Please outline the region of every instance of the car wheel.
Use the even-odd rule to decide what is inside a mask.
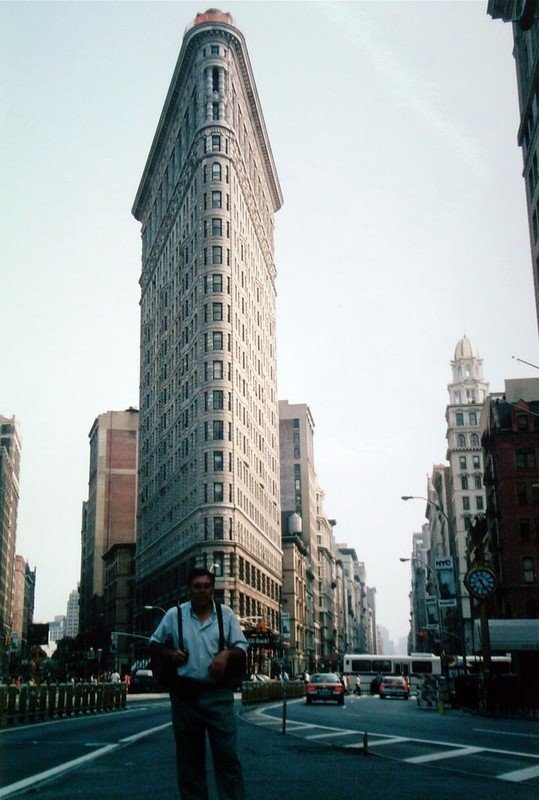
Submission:
[[[404,697],[405,700],[408,700],[409,699],[409,695],[407,694],[405,694]]]
[[[386,696],[384,694],[380,693],[379,697],[381,698],[379,699],[385,699]]]
[[[337,704],[343,706],[344,706],[344,697],[341,697],[337,699]]]
[[[312,704],[312,699],[308,697],[306,699],[306,704]]]

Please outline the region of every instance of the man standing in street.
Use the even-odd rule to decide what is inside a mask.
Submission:
[[[215,576],[206,569],[196,568],[190,574],[187,581],[189,601],[168,610],[151,638],[150,647],[153,654],[163,659],[169,659],[177,669],[177,679],[170,693],[173,728],[176,744],[178,783],[182,800],[208,800],[208,790],[205,766],[205,735],[207,731],[211,749],[219,800],[245,800],[243,777],[236,747],[236,721],[233,709],[233,691],[225,682],[226,674],[244,671],[247,641],[231,608],[222,604],[222,626],[225,648],[219,651],[220,631],[217,609],[213,596]],[[181,642],[178,622],[178,609],[181,614]]]

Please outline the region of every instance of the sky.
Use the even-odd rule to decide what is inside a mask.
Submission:
[[[537,376],[514,357],[539,364],[522,160],[517,144],[518,102],[510,26],[486,16],[486,0],[467,2],[228,2],[223,5],[245,36],[284,197],[276,219],[278,374],[279,398],[308,405],[315,420],[315,463],[328,517],[337,519],[336,540],[355,548],[377,593],[377,620],[395,640],[408,634],[410,574],[399,558],[410,554],[412,533],[421,529],[426,504],[399,499],[405,494],[424,496],[431,467],[446,460],[445,413],[454,347],[465,333],[480,353],[491,391],[503,391],[504,379]],[[98,413],[138,405],[140,228],[130,212],[187,25],[210,5],[188,2],[4,2],[0,4],[2,101],[2,251],[0,283],[0,414],[17,417],[23,440],[17,549],[37,571],[35,622],[65,613],[68,596],[79,580],[81,508],[88,486],[88,433]]]

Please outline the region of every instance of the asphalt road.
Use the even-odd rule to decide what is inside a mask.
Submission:
[[[244,767],[248,800],[363,800],[388,800],[454,800],[456,793],[480,800],[527,800],[539,791],[539,727],[538,723],[487,719],[450,711],[445,716],[417,710],[412,702],[386,701],[370,698],[349,698],[344,708],[317,705],[306,707],[303,702],[292,701],[287,704],[287,735],[282,735],[281,705],[242,709],[239,703],[239,748]],[[130,702],[127,711],[14,728],[0,732],[0,799],[29,795],[47,800],[178,800],[175,779],[174,752],[167,699],[141,698]],[[363,736],[368,727],[369,755],[363,755]],[[512,772],[521,772],[519,781],[499,777]],[[524,769],[537,771],[522,779]],[[212,800],[217,796],[212,786]]]

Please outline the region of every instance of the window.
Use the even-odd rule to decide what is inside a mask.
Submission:
[[[527,415],[523,413],[516,414],[516,422],[517,430],[522,431],[528,431],[528,419]]]
[[[460,456],[459,459],[459,465],[460,469],[465,470],[467,467],[467,460],[466,456]]]
[[[479,447],[479,437],[477,434],[473,433],[472,435],[471,433],[471,446],[474,447]]]
[[[477,475],[475,477],[474,475],[475,489],[481,489],[482,487],[482,480],[481,476]]]
[[[292,456],[296,459],[299,459],[300,457],[300,448],[298,447],[294,447],[294,456]]]
[[[214,502],[223,502],[224,490],[224,484],[221,482],[214,482],[213,486],[213,490]]]
[[[300,427],[299,422],[300,424],[299,418],[294,418],[293,421],[293,426],[294,428],[298,428]]]
[[[520,469],[535,469],[537,465],[536,455],[534,450],[531,448],[521,448],[516,450],[516,467]]]
[[[222,173],[221,166],[219,162],[214,162],[212,165],[212,180],[215,181],[221,181],[221,177]]]
[[[212,105],[212,120],[216,121],[219,120],[219,103],[217,102],[213,102]]]
[[[531,583],[535,582],[535,578],[534,561],[532,557],[527,557],[522,559],[523,571],[523,578],[525,583]]]
[[[213,302],[212,305],[212,321],[223,321],[223,303]]]
[[[477,413],[475,412],[470,412],[469,417],[469,423],[472,427],[477,425]]]
[[[211,195],[212,197],[212,208],[222,208],[222,193],[219,191],[212,191]]]
[[[464,490],[468,490],[468,477],[464,475],[465,476],[461,476],[461,489]]]
[[[520,537],[521,541],[526,542],[530,542],[530,519],[520,519],[519,522]]]
[[[464,425],[464,414],[460,412],[456,412],[456,424],[459,428],[460,427]]]
[[[211,45],[210,48],[210,54],[213,55],[219,55],[219,46],[217,45]]]
[[[539,484],[535,483],[531,483],[531,500],[532,504],[539,504]]]
[[[223,350],[223,333],[220,331],[212,331],[212,350],[217,351]]]
[[[214,380],[223,380],[223,361],[218,360],[212,362],[212,374]]]
[[[220,246],[212,246],[212,264],[223,264],[222,258],[223,260],[222,247]]]
[[[212,395],[212,405],[213,409],[219,410],[223,410],[224,406],[224,392],[221,390],[213,390]]]
[[[470,498],[467,496],[463,496],[462,500],[463,504],[463,510],[470,510]]]
[[[222,516],[216,516],[213,521],[214,523],[214,538],[223,540],[224,536],[224,521]]]
[[[294,444],[299,444],[300,441],[300,437],[299,433],[294,433],[293,438]]]
[[[213,451],[213,471],[223,471],[224,467],[224,456],[223,451]]]
[[[481,461],[480,456],[476,455],[474,455],[473,458],[473,468],[476,469],[480,469],[481,467]]]
[[[223,292],[223,276],[219,273],[215,273],[217,274],[212,274],[212,292]]]
[[[466,437],[462,434],[458,434],[457,437],[457,446],[460,447],[465,447],[466,445]]]
[[[222,220],[219,218],[212,218],[211,223],[212,227],[211,228],[211,236],[222,236]]]
[[[476,496],[476,506],[477,510],[483,510],[484,508],[484,504],[483,497],[481,496]]]
[[[217,134],[215,134],[211,136],[211,147],[212,151],[220,151],[221,149],[221,136]]]
[[[516,482],[515,486],[516,498],[517,505],[527,505],[527,484],[524,482]]]
[[[224,424],[222,420],[212,420],[212,426],[213,440],[217,441],[224,440]]]

